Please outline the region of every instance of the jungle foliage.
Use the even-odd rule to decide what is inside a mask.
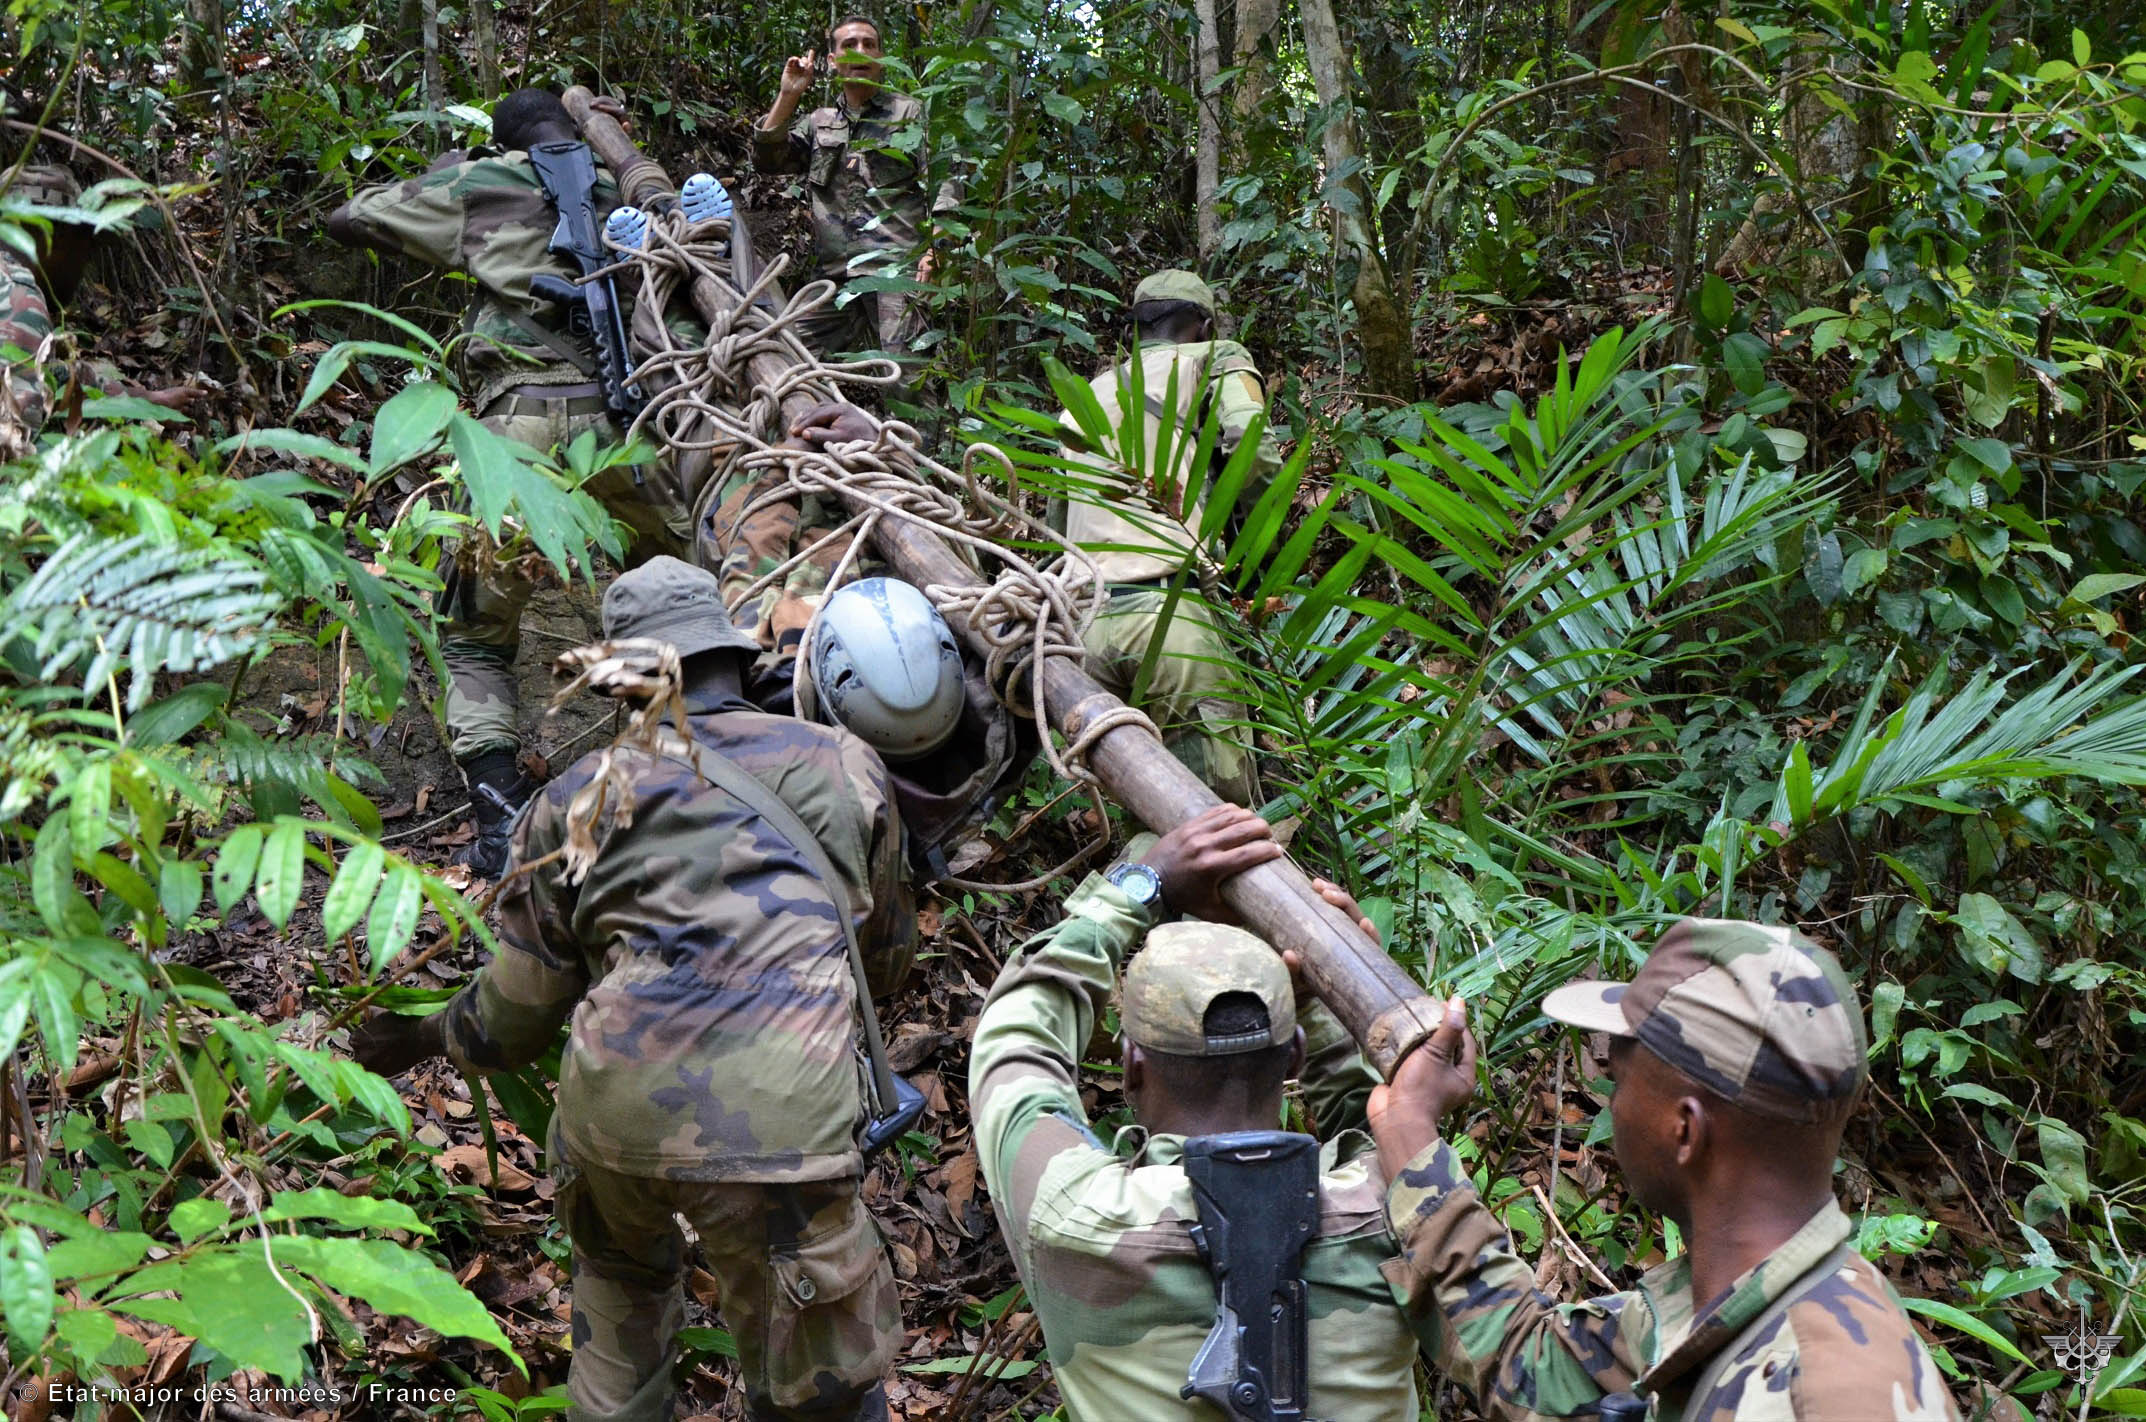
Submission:
[[[1233,520],[1242,460],[1213,470],[1216,561],[1180,590],[1232,608],[1273,803],[1302,863],[1346,876],[1407,964],[1473,997],[1486,1047],[1480,1182],[1532,1254],[1550,1226],[1508,1165],[1535,1164],[1563,1229],[1615,1271],[1676,1245],[1672,1228],[1541,1154],[1566,1139],[1534,1088],[1580,1089],[1584,1057],[1541,1030],[1540,993],[1583,971],[1626,972],[1665,922],[1692,913],[1799,921],[1836,946],[1867,998],[1877,1093],[1850,1130],[1841,1184],[1869,1255],[1888,1256],[1958,1383],[2066,1414],[2146,1415],[2146,854],[2139,845],[2146,725],[2133,638],[2146,562],[2146,34],[2125,6],[1736,0],[1707,14],[1640,4],[1182,4],[969,0],[885,17],[906,86],[929,101],[934,177],[963,180],[924,299],[938,334],[923,411],[949,442],[988,437],[1018,449],[1030,497],[1083,492],[1053,453],[1052,415],[1119,346],[1123,296],[1146,269],[1200,265],[1264,369],[1290,464],[1270,495]],[[361,729],[388,721],[438,647],[430,607],[446,546],[474,523],[576,577],[617,539],[577,484],[620,454],[583,446],[550,463],[483,435],[452,386],[456,288],[365,265],[339,288],[372,304],[301,302],[290,273],[330,269],[320,219],[358,183],[406,174],[475,136],[502,84],[583,81],[621,94],[657,157],[735,175],[784,55],[810,47],[829,16],[806,5],[414,4],[18,1],[5,19],[11,87],[136,176],[85,200],[114,229],[105,282],[175,372],[210,371],[232,397],[194,423],[127,397],[68,401],[35,453],[0,470],[0,1292],[10,1370],[108,1377],[145,1361],[121,1320],[173,1325],[212,1379],[242,1368],[295,1378],[314,1342],[363,1354],[339,1296],[501,1349],[499,1325],[438,1263],[461,1215],[392,1089],[335,1055],[327,1035],[362,1002],[424,1006],[392,973],[421,930],[489,942],[475,906],[384,838]],[[240,912],[286,924],[318,915],[317,996],[297,1018],[265,1025],[168,949]],[[248,671],[289,645],[334,649],[337,734],[293,739],[245,695]],[[2040,1345],[2081,1309],[2125,1341],[2088,1398]],[[113,1089],[70,1094],[89,1030],[124,1042]],[[1367,264],[1395,299],[1403,361],[1366,294]],[[1219,141],[1211,188],[1196,159],[1204,109]],[[0,237],[41,220],[0,195]]]

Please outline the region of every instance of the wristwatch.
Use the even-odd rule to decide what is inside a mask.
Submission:
[[[1143,863],[1134,862],[1120,865],[1109,870],[1105,875],[1106,880],[1135,902],[1152,919],[1160,919],[1164,912],[1162,882],[1158,873],[1151,867]]]

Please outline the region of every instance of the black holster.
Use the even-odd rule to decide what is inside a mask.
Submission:
[[[1201,1397],[1240,1422],[1305,1422],[1308,1384],[1306,1287],[1301,1274],[1301,1253],[1315,1233],[1319,1216],[1319,1143],[1309,1135],[1258,1130],[1193,1138],[1185,1142],[1184,1166],[1193,1190],[1200,1221],[1191,1231],[1217,1286],[1216,1322],[1192,1362],[1181,1397]]]

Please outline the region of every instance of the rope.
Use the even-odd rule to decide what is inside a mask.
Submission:
[[[1084,657],[1084,642],[1107,593],[1093,559],[1024,511],[1000,489],[1019,491],[1012,460],[993,443],[972,443],[954,468],[929,456],[913,426],[883,420],[872,439],[812,449],[783,448],[782,402],[800,393],[821,404],[840,401],[846,387],[887,388],[904,380],[899,363],[882,357],[824,362],[799,339],[799,324],[834,302],[834,283],[815,279],[777,307],[771,296],[789,258],[775,256],[745,291],[733,284],[728,219],[693,225],[676,211],[652,215],[642,247],[614,249],[622,260],[607,270],[637,278],[634,380],[652,395],[629,433],[647,433],[677,451],[722,452],[722,461],[695,494],[694,527],[698,529],[716,492],[737,476],[777,470],[780,477],[747,505],[739,520],[774,503],[823,495],[829,505],[863,504],[841,525],[760,577],[732,600],[734,609],[840,538],[850,541],[825,584],[830,592],[852,574],[874,531],[887,519],[904,521],[942,537],[989,581],[979,586],[930,585],[921,589],[944,617],[965,622],[986,650],[984,675],[995,696],[1016,715],[1035,719],[1043,705],[1043,671],[1050,657]],[[1125,725],[1157,730],[1144,712],[1126,706],[1097,717],[1061,748],[1039,723],[1039,742],[1056,774],[1092,786],[1099,782],[1085,761],[1100,737]],[[681,296],[710,322],[704,343],[688,347],[660,316]],[[795,682],[800,714],[813,714],[809,651],[819,616],[818,606],[801,642]],[[787,371],[771,384],[754,382],[747,365],[760,354],[780,357]],[[1048,549],[1035,557],[1018,552],[1016,544]]]

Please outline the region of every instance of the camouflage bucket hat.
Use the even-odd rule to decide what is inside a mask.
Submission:
[[[1570,983],[1546,996],[1541,1010],[1555,1020],[1637,1041],[1674,1069],[1726,1099],[1768,1117],[1807,1122],[1835,1120],[1851,1106],[1866,1077],[1867,1034],[1856,992],[1835,957],[1792,928],[1726,920],[1684,919],[1665,932],[1630,984],[1590,981]]]
[[[642,637],[672,643],[681,657],[724,648],[755,655],[759,649],[754,639],[733,625],[722,600],[720,583],[714,574],[665,554],[619,576],[606,591],[602,603],[602,624],[606,638]]]
[[[1126,970],[1121,988],[1120,1021],[1125,1037],[1146,1049],[1182,1056],[1215,1057],[1256,1051],[1292,1038],[1296,1029],[1294,990],[1279,952],[1246,930],[1208,922],[1188,921],[1159,926],[1148,933],[1143,949]],[[1250,993],[1264,1005],[1269,1023],[1264,1029],[1222,1037],[1208,1036],[1203,1023],[1214,1000],[1228,993]]]
[[[1215,296],[1208,284],[1192,272],[1179,269],[1165,269],[1151,274],[1139,282],[1133,294],[1132,305],[1155,301],[1183,302],[1197,307],[1212,317],[1216,309]]]

